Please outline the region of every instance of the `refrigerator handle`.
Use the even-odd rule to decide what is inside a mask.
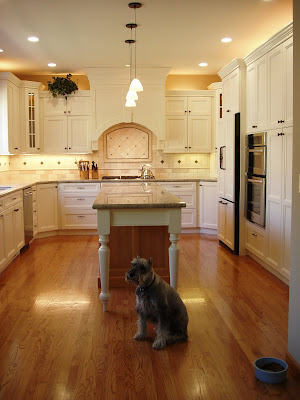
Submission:
[[[220,169],[225,170],[226,170],[226,164],[225,166],[226,156],[226,146],[221,146],[220,149],[219,159],[220,165]]]

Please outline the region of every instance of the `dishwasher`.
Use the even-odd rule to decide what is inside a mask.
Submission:
[[[29,244],[29,243],[33,238],[33,192],[32,187],[28,187],[24,189],[23,190],[23,195],[24,217],[24,230],[25,242],[25,246]]]

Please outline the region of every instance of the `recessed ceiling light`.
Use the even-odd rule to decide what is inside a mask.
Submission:
[[[48,63],[48,66],[51,67],[56,67],[56,64],[54,63]]]
[[[0,52],[3,52],[3,49],[0,49]]]
[[[222,37],[221,42],[226,43],[233,41],[232,40],[232,38],[226,37],[224,38],[223,39]]]
[[[28,37],[28,41],[33,42],[38,42],[39,40],[39,38],[34,36],[30,36],[32,37]]]
[[[208,66],[208,63],[204,62],[203,62],[199,64],[200,67],[204,67]]]

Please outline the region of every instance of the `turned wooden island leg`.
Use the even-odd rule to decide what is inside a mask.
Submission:
[[[177,289],[178,274],[179,256],[179,252],[180,252],[179,248],[177,244],[178,240],[178,234],[172,234],[171,232],[170,236],[170,240],[171,244],[169,248],[169,262],[170,280],[170,284],[173,288]]]
[[[100,277],[101,281],[101,292],[99,297],[103,305],[103,311],[107,311],[107,304],[110,298],[109,287],[109,272],[110,254],[110,250],[107,244],[109,241],[109,235],[100,235],[99,240],[100,245],[99,250]]]

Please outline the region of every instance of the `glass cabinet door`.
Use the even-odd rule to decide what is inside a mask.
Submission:
[[[38,90],[34,89],[27,89],[25,95],[25,105],[27,110],[26,127],[26,150],[29,152],[36,152],[40,150],[39,141],[39,111],[38,107],[39,101]]]

